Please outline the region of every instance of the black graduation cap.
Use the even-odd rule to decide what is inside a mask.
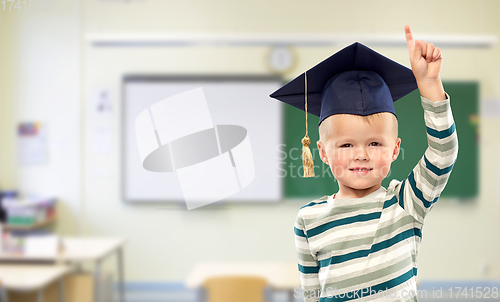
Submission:
[[[368,115],[380,112],[390,112],[396,115],[393,102],[415,90],[417,86],[412,70],[376,52],[360,43],[356,42],[344,48],[297,77],[270,95],[270,97],[277,99],[302,110],[306,111],[305,104],[305,77],[307,73],[307,111],[320,117],[320,123],[329,116],[342,113],[360,115]]]

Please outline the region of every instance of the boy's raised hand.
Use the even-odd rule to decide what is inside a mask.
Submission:
[[[406,40],[407,42],[412,70],[417,82],[418,87],[422,96],[434,102],[435,102],[447,99],[440,77],[440,73],[443,59],[440,49],[431,43],[427,44],[425,41],[421,40],[414,41],[409,25],[405,25]]]
[[[409,25],[405,25],[405,29],[406,39],[410,57],[411,66],[417,82],[424,80],[435,80],[439,79],[442,62],[442,57],[441,50],[437,47],[436,47],[431,43],[426,44],[425,40],[418,40],[414,41]]]

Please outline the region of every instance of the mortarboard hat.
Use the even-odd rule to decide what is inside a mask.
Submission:
[[[308,100],[308,112],[320,117],[319,124],[330,115],[345,113],[345,114],[368,115],[380,112],[390,112],[396,115],[393,102],[416,89],[417,85],[412,70],[376,52],[360,43],[356,42],[344,48],[297,77],[270,95],[272,97],[305,111],[304,101],[305,89],[305,76],[307,72],[308,84],[307,96]]]
[[[360,43],[356,42],[344,48],[297,77],[270,95],[272,97],[302,110],[306,111],[306,134],[302,141],[303,147],[304,177],[314,176],[314,169],[309,148],[310,140],[307,133],[307,111],[319,117],[319,124],[328,117],[335,114],[341,114],[368,115],[381,112],[390,112],[396,116],[393,102],[408,94],[418,87],[412,70],[376,52]]]

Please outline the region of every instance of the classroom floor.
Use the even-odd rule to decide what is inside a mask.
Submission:
[[[196,302],[200,301],[199,296],[197,291],[184,288],[181,287],[173,288],[169,286],[153,285],[137,287],[127,287],[125,294],[125,302]],[[269,300],[275,302],[287,302],[287,292],[275,292]],[[115,301],[118,302],[118,296],[116,292],[115,297]],[[294,302],[302,301],[300,299],[296,299]]]
[[[174,284],[156,283],[144,283],[140,284],[126,285],[125,302],[193,302],[204,301],[200,298],[199,293],[195,290],[185,288],[182,283]],[[446,302],[459,301],[476,302],[493,301],[500,302],[500,296],[495,299],[491,297],[488,299],[477,299],[454,296],[454,298],[448,298],[443,296],[443,298],[419,298],[419,302]],[[287,302],[287,293],[283,291],[276,291],[267,300],[270,302]],[[303,301],[299,298],[296,298],[294,302]],[[116,292],[115,297],[115,301],[118,302],[117,298],[118,296]],[[493,286],[498,288],[496,284]]]
[[[144,286],[132,288],[128,287],[126,290],[126,297],[125,302],[196,302],[200,301],[197,291],[184,288],[179,286],[174,288],[167,286],[150,285],[148,286]],[[455,302],[459,301],[476,302],[493,301],[500,302],[500,296],[496,299],[476,299],[459,297],[453,298],[446,298],[428,298],[427,299],[419,298],[419,302]],[[276,292],[267,300],[270,302],[287,302],[287,296],[286,292]],[[299,297],[294,302],[302,301]]]

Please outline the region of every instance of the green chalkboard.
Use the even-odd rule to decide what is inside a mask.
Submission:
[[[316,143],[319,138],[317,126],[320,119],[312,114],[308,114],[309,134],[311,141],[311,149],[315,165],[315,178],[302,178],[303,172],[301,154],[302,147],[301,140],[305,133],[305,112],[291,106],[284,106],[284,144],[281,151],[283,162],[280,174],[284,176],[284,197],[289,198],[316,198],[326,195],[330,195],[338,191],[338,184],[329,167],[320,160]],[[441,196],[446,197],[454,197],[466,200],[476,196],[478,191],[478,143],[477,120],[479,89],[477,82],[457,82],[445,81],[443,83],[445,90],[450,96],[452,109],[459,141],[459,154],[446,187]],[[386,188],[392,179],[404,180],[410,173],[424,153],[427,147],[427,139],[419,91],[415,91],[394,103],[398,117],[399,127],[399,136],[401,140],[401,151],[397,160],[393,162],[390,173],[381,184]]]

